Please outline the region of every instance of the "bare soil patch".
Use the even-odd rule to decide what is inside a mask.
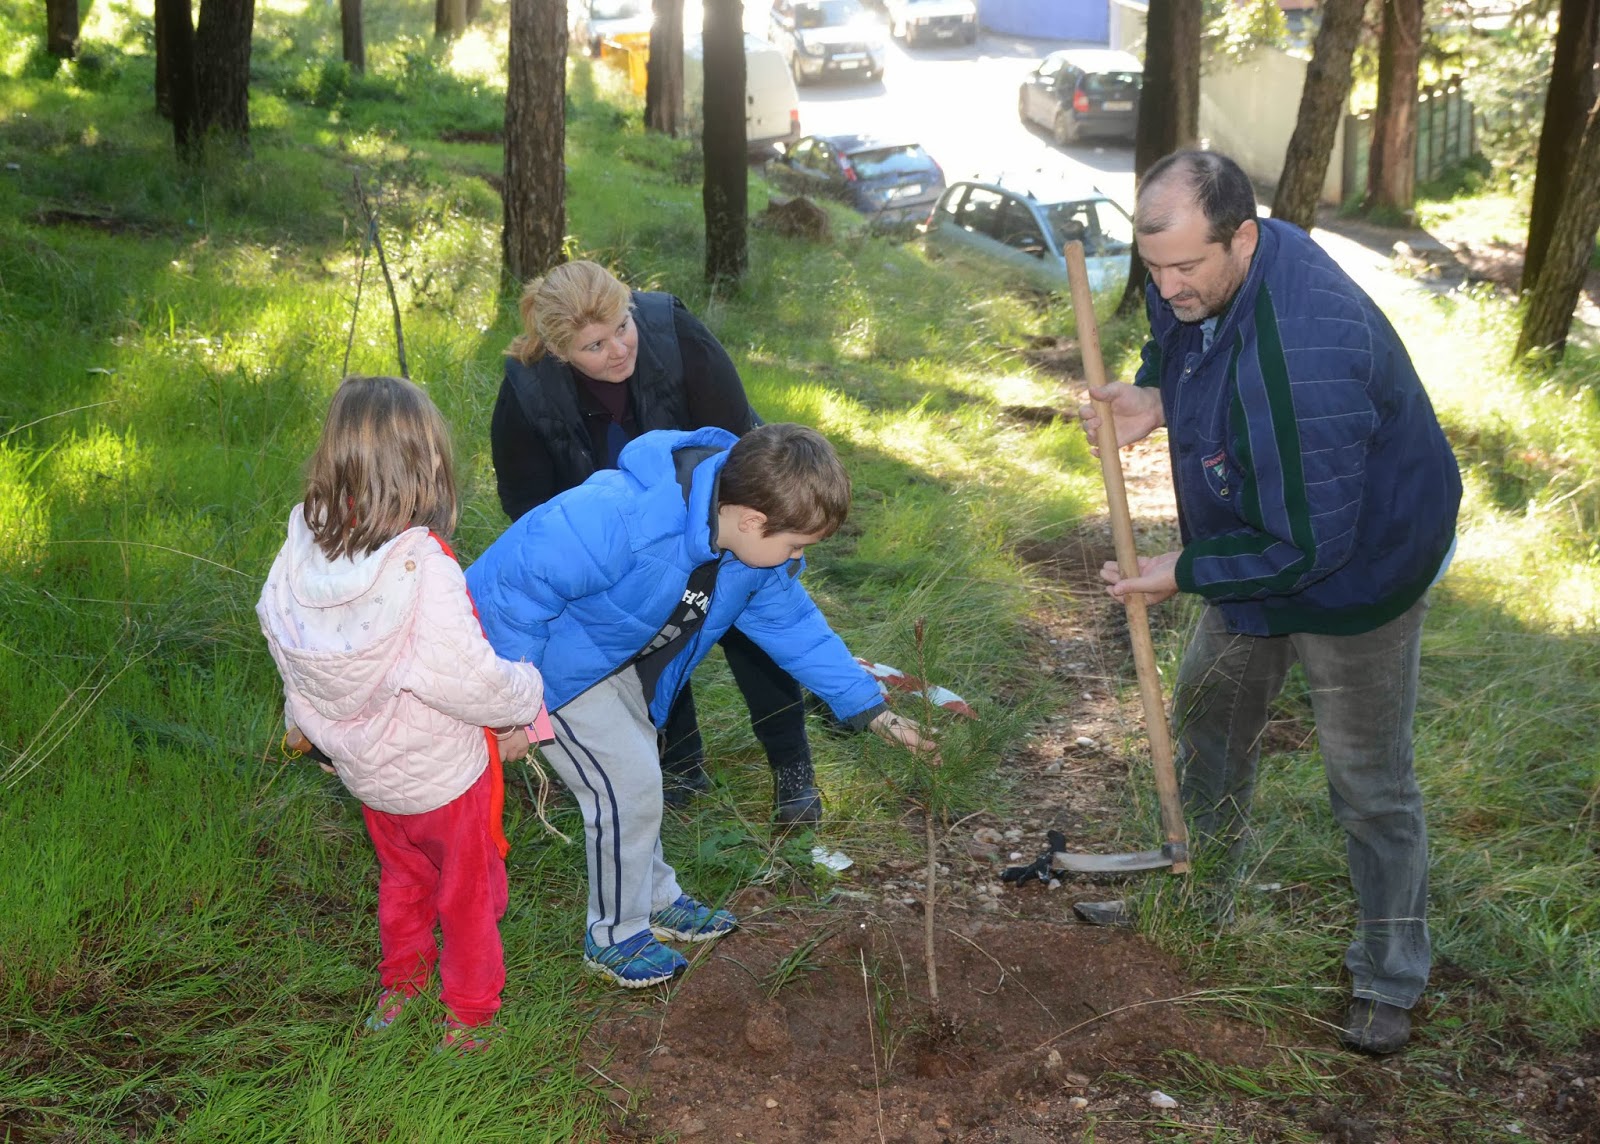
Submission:
[[[1140,1140],[1137,1125],[1174,1116],[1151,1107],[1146,1087],[1120,1073],[1159,1074],[1167,1067],[1161,1055],[1173,1046],[1198,1046],[1219,1064],[1254,1063],[1267,1052],[1261,1030],[1205,1018],[1167,1000],[1191,991],[1173,964],[1132,934],[1036,918],[1002,919],[952,911],[936,935],[941,1005],[928,1006],[922,962],[922,922],[909,911],[854,903],[843,908],[770,910],[702,955],[664,1005],[625,1005],[603,1019],[595,1035],[616,1049],[605,1073],[629,1092],[649,1089],[638,1113],[618,1128],[640,1138],[783,1141],[1057,1140],[1076,1137],[1090,1115],[1127,1121],[1128,1134],[1098,1138]],[[760,909],[758,893],[738,904],[747,915]],[[809,967],[788,975],[798,951]]]

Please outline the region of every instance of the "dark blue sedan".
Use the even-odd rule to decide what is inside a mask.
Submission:
[[[805,136],[788,145],[780,156],[767,162],[767,176],[782,189],[812,197],[828,196],[840,199],[880,223],[912,223],[924,221],[945,186],[944,172],[919,144],[893,141],[862,135]]]

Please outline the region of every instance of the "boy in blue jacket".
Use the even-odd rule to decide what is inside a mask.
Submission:
[[[829,706],[841,721],[938,758],[919,724],[889,712],[874,679],[858,665],[799,583],[804,548],[833,534],[846,518],[851,497],[849,475],[825,438],[804,426],[774,423],[739,437],[719,428],[645,433],[622,450],[618,469],[604,471],[521,517],[466,572],[489,641],[501,657],[531,661],[542,670],[556,738],[547,756],[580,805],[584,817],[589,884],[584,964],[626,988],[639,988],[672,979],[687,966],[684,958],[661,941],[697,942],[717,938],[737,925],[729,911],[707,908],[683,892],[661,849],[662,784],[657,736],[681,687],[712,646],[734,625]]]

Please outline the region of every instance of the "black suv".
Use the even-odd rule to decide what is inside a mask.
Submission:
[[[1129,53],[1110,49],[1069,49],[1049,54],[1024,80],[1019,91],[1019,115],[1024,123],[1035,123],[1048,128],[1057,144],[1068,145],[1085,136],[1112,137],[1133,141],[1136,129],[1142,76],[1142,63]]]

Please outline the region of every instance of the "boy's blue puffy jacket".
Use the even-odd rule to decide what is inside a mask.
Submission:
[[[545,679],[547,705],[554,711],[628,663],[674,613],[694,568],[720,556],[712,546],[718,478],[736,436],[723,429],[709,428],[689,432],[655,431],[638,437],[621,452],[619,469],[602,471],[519,518],[465,573],[489,642],[502,657],[535,663]],[[651,707],[654,724],[661,727],[681,686],[716,641],[735,623],[783,668],[827,702],[840,719],[861,728],[884,707],[876,681],[858,665],[799,583],[800,560],[775,569],[751,568],[724,551],[705,625],[663,671]]]

